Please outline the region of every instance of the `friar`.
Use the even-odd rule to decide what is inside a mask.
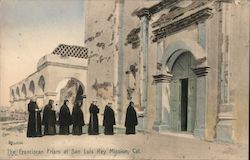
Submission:
[[[129,104],[129,105],[126,112],[125,126],[126,128],[126,134],[135,134],[135,126],[138,125],[137,114],[134,108],[134,103],[131,101]]]
[[[55,125],[56,123],[56,114],[54,109],[53,111],[53,105],[54,101],[53,100],[49,100],[49,103],[44,107],[43,114],[43,119],[42,123],[44,126],[44,135],[55,135],[56,133],[56,129]]]
[[[104,115],[103,122],[104,130],[104,134],[107,135],[113,135],[114,133],[114,131],[113,126],[116,125],[114,112],[112,108],[111,107],[112,103],[107,103],[109,104],[105,106]]]
[[[59,114],[59,126],[60,124],[59,130],[59,134],[64,135],[68,135],[69,133],[69,127],[72,123],[72,120],[69,108],[68,109],[68,105],[69,101],[68,100],[64,100],[64,104],[61,106]]]
[[[77,100],[75,103],[74,108],[73,106],[72,117],[73,127],[72,134],[75,135],[81,135],[82,133],[82,126],[84,126],[85,125],[84,120],[84,118],[82,110],[81,111],[82,102],[81,100]]]
[[[28,119],[27,136],[28,137],[40,137],[42,136],[41,127],[41,111],[38,106],[36,102],[36,97],[33,97],[28,105],[29,118]]]
[[[91,135],[98,135],[99,133],[98,117],[99,109],[97,105],[96,106],[97,102],[98,101],[93,101],[90,106],[89,108],[90,116],[88,130],[88,134]]]

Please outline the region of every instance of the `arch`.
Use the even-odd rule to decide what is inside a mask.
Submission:
[[[175,131],[181,131],[181,119],[179,119],[181,112],[177,109],[183,106],[184,108],[188,108],[187,110],[190,114],[191,119],[187,120],[190,125],[186,126],[190,126],[187,130],[193,134],[198,137],[204,137],[205,133],[206,99],[206,76],[205,78],[207,68],[206,53],[202,47],[196,42],[192,40],[186,39],[182,39],[169,44],[166,48],[162,56],[161,63],[163,67],[161,72],[169,72],[172,74],[171,79],[167,85],[168,86],[161,85],[157,91],[160,92],[166,88],[163,87],[166,87],[168,91],[168,94],[161,94],[157,101],[160,101],[163,99],[168,99],[169,112],[163,112],[166,117],[167,124]],[[179,63],[179,71],[189,69],[188,73],[192,74],[193,76],[184,77],[182,73],[178,73],[183,76],[176,76],[176,72],[173,70],[173,66]],[[179,58],[180,61],[184,55],[188,55],[187,53],[191,54],[190,59],[194,63],[190,63],[187,68],[182,66],[188,61],[177,62]],[[198,68],[202,69],[205,74],[201,76],[197,76],[197,74],[194,70]],[[162,109],[162,106],[158,107]],[[184,100],[186,100],[186,104]],[[158,102],[156,103],[162,103]]]
[[[27,85],[23,84],[21,90],[21,91],[25,98],[27,95],[27,93],[26,86]]]
[[[196,102],[197,78],[195,74],[192,70],[192,66],[195,62],[196,61],[190,52],[185,52],[178,56],[178,57],[174,63],[171,72],[173,76],[169,86],[170,86],[170,118],[171,116],[170,124],[172,130],[179,132],[184,131],[188,132],[193,133],[195,124],[196,112]]]
[[[43,75],[41,75],[38,82],[38,85],[42,92],[44,92],[45,86],[45,80]]]
[[[176,79],[175,78],[179,79],[184,78],[188,78],[190,76],[196,76],[194,72],[192,70],[193,66],[194,68],[195,62],[196,61],[193,56],[191,52],[184,52],[179,55],[174,62],[171,62],[172,67],[170,71],[171,71],[172,77],[172,79]]]
[[[85,85],[79,80],[75,78],[71,77],[67,78],[65,78],[59,82],[57,86],[55,91],[56,91],[55,103],[59,106],[56,107],[56,110],[60,110],[59,109],[65,99],[68,99],[70,102],[69,107],[71,111],[73,107],[73,105],[76,99],[82,98],[82,96],[84,96],[86,91],[85,90]]]
[[[19,87],[16,88],[16,93],[18,99],[20,96],[20,92]]]
[[[173,65],[176,60],[182,53],[186,52],[190,52],[193,56],[197,62],[196,63],[197,67],[198,65],[202,65],[206,66],[206,54],[203,48],[196,42],[192,40],[188,39],[182,39],[169,44],[165,50],[161,60],[161,64],[166,67],[165,70],[170,71],[172,70]]]
[[[79,80],[77,78],[71,77],[71,80],[75,80],[75,81],[79,82],[79,83],[82,88],[83,94],[85,93],[85,85]]]
[[[14,101],[15,97],[15,94],[13,88],[11,91],[11,95]]]
[[[29,84],[29,91],[33,97],[34,93],[35,95],[35,85],[33,80],[31,80]]]
[[[82,88],[83,94],[85,93],[85,85],[79,80],[75,78],[71,77],[67,78],[65,78],[58,83],[56,88],[56,92],[58,92],[61,88],[66,86],[69,81],[72,80],[79,82],[79,84],[80,84]],[[57,93],[57,98],[59,96]]]

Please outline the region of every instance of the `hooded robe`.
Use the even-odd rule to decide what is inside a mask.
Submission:
[[[98,120],[98,116],[97,114],[99,113],[99,109],[96,105],[92,104],[91,104],[89,109],[90,115],[89,123],[88,132],[89,135],[95,135],[99,134],[99,129]]]
[[[135,126],[138,125],[137,115],[135,110],[133,106],[131,105],[129,105],[126,112],[125,126],[126,128],[126,134],[135,134]]]
[[[72,117],[73,127],[72,134],[75,135],[81,135],[82,133],[82,126],[84,126],[85,125],[84,120],[83,111],[82,113],[81,106],[79,104],[75,104],[74,108],[73,106]]]
[[[104,134],[107,135],[113,135],[114,133],[113,129],[113,125],[115,125],[116,124],[115,119],[114,111],[113,110],[110,106],[106,105],[105,107],[104,114],[103,122],[104,130]]]
[[[41,129],[41,109],[40,111],[36,103],[37,102],[30,101],[30,103],[28,105],[29,118],[28,119],[27,136],[28,137],[40,137],[42,136]]]
[[[59,131],[60,129],[59,133],[63,135],[68,135],[69,133],[69,127],[72,123],[72,121],[69,108],[68,107],[66,104],[67,101],[64,101],[64,103],[60,109],[59,116],[59,124],[60,126]]]
[[[48,104],[44,107],[43,114],[43,120],[42,124],[44,125],[44,135],[55,135],[56,133],[56,126],[55,128],[56,120],[56,114],[54,110],[52,110],[52,106],[50,103]]]

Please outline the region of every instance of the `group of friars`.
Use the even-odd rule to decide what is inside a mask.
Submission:
[[[56,135],[56,125],[57,123],[56,112],[53,107],[54,100],[49,100],[49,103],[45,106],[43,110],[40,110],[36,102],[36,98],[32,98],[28,105],[28,109],[29,115],[27,133],[27,137],[40,137],[44,135]],[[82,104],[82,100],[78,100],[74,103],[72,114],[71,114],[68,106],[69,102],[68,100],[64,100],[64,102],[60,109],[58,122],[59,124],[59,134],[66,135],[70,134],[69,126],[73,124],[72,133],[74,135],[82,135],[82,127],[85,126],[84,117],[83,113],[81,109]],[[114,131],[113,126],[116,125],[114,110],[110,107],[112,103],[108,103],[105,107],[103,120],[104,132],[105,135],[113,135]],[[90,116],[88,128],[88,135],[98,135],[99,133],[98,117],[99,109],[97,105],[97,101],[93,101],[89,108]],[[127,109],[125,123],[126,130],[126,134],[135,134],[135,126],[138,125],[137,115],[134,107],[134,103],[130,102]],[[42,125],[44,125],[44,132],[42,135]],[[43,113],[41,118],[41,112]]]

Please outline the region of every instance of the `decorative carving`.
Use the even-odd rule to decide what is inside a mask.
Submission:
[[[138,11],[137,11],[136,15],[140,18],[144,16],[148,17],[149,18],[154,14],[164,9],[170,8],[171,7],[177,4],[181,1],[183,0],[162,0],[162,1],[156,4],[149,8],[143,8]]]
[[[220,2],[227,3],[235,3],[237,6],[240,2],[240,0],[220,0]]]
[[[146,16],[148,18],[152,17],[151,16],[150,10],[147,8],[143,8],[139,10],[136,14],[139,18]]]
[[[206,76],[208,72],[208,69],[211,67],[195,67],[197,68],[192,68],[193,71],[196,75],[198,77]]]
[[[162,74],[155,75],[153,76],[154,80],[154,83],[160,83],[167,82],[167,83],[171,81],[172,77],[173,76],[169,73],[165,74],[160,73]]]
[[[212,15],[211,9],[209,8],[205,8],[189,16],[174,22],[158,29],[154,30],[153,33],[155,36],[153,40],[153,42],[157,42],[157,40],[163,38],[167,36],[183,29],[190,26],[198,23],[199,22],[205,21],[207,19]]]
[[[71,57],[82,58],[87,59],[88,57],[88,49],[84,47],[71,45],[60,44],[52,53],[52,54],[64,56],[62,57]]]
[[[203,64],[203,62],[204,62],[208,59],[205,57],[198,59],[196,63],[196,66],[199,66]]]
[[[167,24],[168,23],[170,23],[177,18],[181,16],[185,13],[191,10],[193,10],[200,7],[205,5],[206,4],[210,1],[212,0],[203,0],[201,1],[193,1],[191,4],[184,8],[173,6],[175,7],[172,7],[168,13],[169,14],[163,14],[158,20],[153,23],[152,24],[152,28],[159,27],[160,27]]]

